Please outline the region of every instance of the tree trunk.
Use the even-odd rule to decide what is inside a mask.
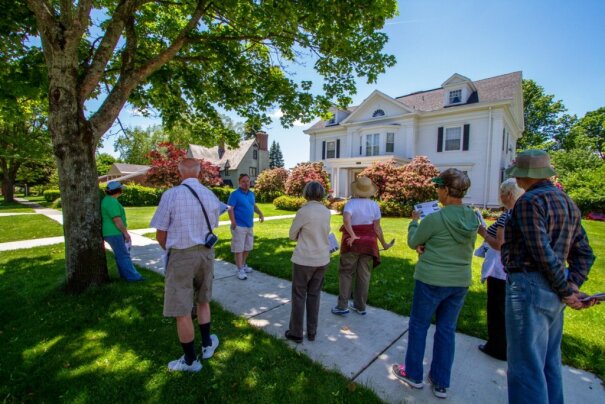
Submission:
[[[90,286],[103,284],[109,280],[101,229],[100,201],[95,160],[96,142],[89,123],[84,116],[83,106],[78,105],[77,94],[77,61],[75,56],[67,56],[53,58],[53,64],[49,69],[49,128],[52,138],[54,152],[58,169],[63,213],[65,244],[66,290],[71,293],[81,293]]]
[[[2,192],[3,198],[5,202],[13,202],[14,200],[14,182],[12,181],[8,172],[4,172],[2,178]]]

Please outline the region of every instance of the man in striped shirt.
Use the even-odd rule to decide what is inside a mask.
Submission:
[[[563,403],[563,393],[561,371],[561,344],[563,321],[563,310],[566,305],[578,310],[590,306],[581,300],[584,296],[578,289],[586,280],[595,258],[581,223],[581,214],[574,202],[561,190],[552,184],[549,178],[555,175],[547,153],[539,149],[520,152],[512,167],[507,170],[508,175],[516,178],[518,185],[526,191],[517,201],[505,228],[505,238],[501,251],[503,264],[507,273],[506,308],[506,331],[508,343],[508,395],[510,403]]]

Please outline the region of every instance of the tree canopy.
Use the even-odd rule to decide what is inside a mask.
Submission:
[[[25,58],[41,42],[48,77],[49,127],[59,174],[66,243],[67,290],[77,292],[108,280],[105,257],[98,247],[101,225],[96,185],[95,153],[98,142],[113,124],[127,101],[144,114],[158,113],[166,129],[181,125],[210,138],[218,133],[227,143],[239,134],[226,128],[220,116],[222,110],[232,111],[246,119],[249,129],[270,121],[267,111],[279,107],[283,113],[281,124],[289,126],[298,119],[306,123],[334,103],[346,106],[355,90],[355,79],[361,75],[372,82],[396,61],[382,52],[388,37],[380,31],[386,20],[396,14],[396,0],[316,1],[312,2],[278,1],[257,2],[230,0],[215,2],[204,0],[159,1],[149,0],[58,1],[54,0],[1,0],[10,21],[0,24],[0,44],[11,51],[11,58]],[[295,79],[291,69],[302,62],[310,62],[322,79],[321,91],[310,81]],[[35,32],[40,36],[31,41],[28,35]]]

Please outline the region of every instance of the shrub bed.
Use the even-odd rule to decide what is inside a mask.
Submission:
[[[227,203],[229,197],[233,189],[228,187],[212,187],[210,188],[220,201],[224,202],[222,203]]]
[[[127,184],[123,191],[123,192],[119,199],[120,203],[124,206],[157,206],[164,190],[165,189],[148,187],[134,184]],[[104,194],[104,186],[101,189]]]
[[[48,202],[52,202],[59,198],[60,196],[60,191],[57,189],[48,189],[43,192],[43,196],[46,201]]]
[[[296,211],[306,203],[306,200],[302,197],[294,197],[285,195],[277,198],[273,200],[273,205],[279,209],[292,211]]]

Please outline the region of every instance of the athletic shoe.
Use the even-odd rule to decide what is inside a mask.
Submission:
[[[348,308],[344,309],[342,309],[337,306],[336,306],[331,309],[331,312],[336,315],[345,315],[349,313],[350,312]]]
[[[178,371],[199,372],[202,368],[202,364],[197,360],[195,360],[189,365],[187,365],[184,354],[182,357],[176,360],[169,362],[168,367],[168,371]]]
[[[361,315],[365,315],[367,314],[366,310],[361,310],[355,307],[353,303],[349,303],[349,308],[357,313],[357,314]]]
[[[253,271],[253,269],[246,264],[246,265],[243,266],[244,269],[246,273],[252,273]]]
[[[247,276],[244,268],[243,267],[239,269],[238,270],[238,276],[237,274],[238,279],[242,280],[246,280],[247,278]]]
[[[447,398],[447,389],[444,387],[439,386],[434,383],[431,378],[430,374],[429,373],[428,380],[430,384],[431,382],[432,387],[432,391],[435,396],[439,398],[443,399]]]
[[[422,389],[423,388],[423,384],[424,383],[415,381],[408,376],[405,370],[405,369],[404,365],[397,364],[393,364],[391,370],[392,368],[392,373],[398,378],[403,381],[408,385],[411,387],[418,389]]]
[[[201,358],[204,359],[208,359],[212,357],[219,344],[219,340],[217,336],[215,334],[211,334],[210,336],[212,344],[210,346],[202,347],[202,353]]]

